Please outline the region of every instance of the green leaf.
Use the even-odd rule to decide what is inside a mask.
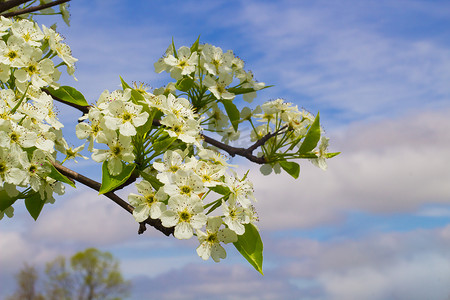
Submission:
[[[284,161],[279,161],[280,166],[289,174],[296,179],[298,178],[300,170],[300,165],[294,162]]]
[[[146,123],[141,126],[137,127],[136,129],[139,134],[143,135],[150,131],[153,125],[153,120],[155,116],[155,115],[158,110],[152,108]],[[147,107],[149,106],[145,105],[143,105]],[[147,110],[146,110],[147,112],[149,111]]]
[[[253,89],[255,88],[251,88],[235,87],[227,88],[228,91],[236,95],[238,95],[250,93],[255,91],[259,91],[263,89],[270,88],[268,87],[273,87],[273,85],[268,85],[270,86],[265,86],[262,88],[258,90]]]
[[[55,89],[48,87],[47,90],[51,95],[64,101],[70,103],[82,106],[89,106],[84,96],[78,91],[74,88],[69,86],[62,86],[57,89]]]
[[[177,137],[168,137],[168,138],[158,141],[157,141],[153,144],[153,148],[156,154],[157,153],[161,153],[165,152],[170,145],[176,140],[177,140]]]
[[[0,212],[6,209],[12,205],[18,199],[15,197],[11,197],[7,194],[6,190],[0,190]]]
[[[209,188],[209,189],[219,194],[224,195],[228,195],[230,193],[230,189],[228,187],[220,185],[216,185],[218,186],[210,187]]]
[[[320,122],[319,111],[314,121],[310,127],[299,149],[298,153],[300,154],[304,154],[313,150],[317,145],[320,139],[321,134],[320,129]]]
[[[66,183],[75,188],[76,188],[75,184],[69,179],[58,171],[53,165],[54,164],[49,164],[51,169],[50,175],[49,173],[48,176],[56,180],[61,182]]]
[[[122,184],[126,182],[126,180],[130,177],[134,170],[136,166],[135,164],[130,164],[125,166],[120,174],[115,176],[110,175],[107,166],[107,161],[104,161],[103,165],[102,166],[102,184],[99,191],[99,194],[103,194],[113,190],[118,187]]]
[[[134,89],[131,89],[131,95],[130,99],[133,103],[137,105],[141,105],[140,101],[142,101],[144,100],[144,96],[141,93]]]
[[[240,118],[240,113],[235,104],[230,100],[222,100],[222,102],[229,118],[234,129],[236,131],[238,130],[238,126]]]
[[[39,193],[35,193],[25,199],[25,205],[27,209],[30,214],[34,219],[36,221],[45,203],[45,199],[41,199],[40,195]]]
[[[215,201],[214,205],[207,211],[209,212],[206,212],[206,215],[210,214],[213,211],[222,205],[222,202],[220,201]]]
[[[121,76],[119,76],[122,84],[122,89],[124,90],[128,88],[132,89],[131,88],[126,82],[125,82]]]
[[[143,178],[143,179],[147,181],[152,185],[155,190],[159,190],[163,185],[157,178],[150,174],[146,173],[142,171],[139,173]]]
[[[245,233],[242,235],[238,235],[238,242],[233,243],[236,248],[247,261],[259,272],[264,275],[262,271],[263,255],[263,244],[261,238],[257,229],[253,224],[245,224]]]
[[[178,59],[178,58],[175,46],[173,36],[172,38],[172,44],[173,54],[176,59]]]
[[[197,39],[193,44],[190,49],[191,53],[198,51],[199,44],[200,34]]]
[[[176,82],[175,87],[177,89],[180,91],[186,92],[193,87],[194,83],[194,80],[191,78],[187,76],[183,76],[183,78],[182,78]]]
[[[334,157],[340,154],[342,152],[336,152],[332,153],[326,153],[326,157],[327,159],[330,158]]]

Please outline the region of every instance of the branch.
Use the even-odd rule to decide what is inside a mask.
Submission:
[[[223,150],[233,157],[237,155],[247,158],[248,160],[258,164],[264,164],[268,162],[264,156],[258,157],[253,155],[253,151],[259,147],[263,145],[271,138],[281,133],[288,126],[285,126],[274,132],[266,134],[265,136],[258,140],[252,145],[248,148],[239,148],[228,145],[212,138],[203,134],[200,134],[204,141],[218,148]],[[63,100],[51,95],[47,90],[44,89],[42,90],[50,95],[56,100],[62,103],[66,104],[79,110],[84,113],[88,113],[90,106],[83,106],[74,104]],[[153,126],[161,126],[160,120],[153,120]]]
[[[58,0],[56,1],[40,5],[34,6],[24,9],[19,10],[12,12],[7,13],[2,15],[4,17],[11,17],[33,12],[41,10],[71,1],[72,0]],[[16,0],[16,2],[22,2],[24,3],[28,1],[22,1]],[[9,1],[12,2],[13,0]]]
[[[11,1],[7,1],[0,3],[0,13],[8,10],[14,7],[18,6],[27,2],[32,1],[30,0],[9,0]]]
[[[228,145],[221,142],[205,135],[201,133],[201,135],[205,142],[225,151],[226,152],[233,157],[237,155],[244,157],[253,162],[259,164],[266,164],[266,160],[263,155],[262,157],[258,157],[252,154],[253,150],[250,149],[254,146],[254,145],[249,148],[239,148]],[[255,149],[257,148],[256,146]]]
[[[274,132],[266,134],[265,136],[258,140],[251,146],[248,148],[240,148],[231,146],[227,144],[221,142],[203,134],[200,134],[204,141],[226,152],[233,157],[237,155],[244,157],[253,162],[259,164],[264,164],[268,162],[264,156],[258,157],[253,155],[253,151],[259,147],[265,144],[270,138],[282,133],[282,131],[288,126],[285,126]],[[153,120],[153,126],[161,126],[160,120]]]
[[[62,174],[87,186],[97,191],[100,191],[101,184],[70,169],[55,162],[53,164],[58,171]],[[174,227],[168,228],[164,227],[159,219],[153,219],[149,218],[140,224],[138,233],[140,234],[145,231],[145,224],[152,226],[167,236],[174,233]],[[108,198],[130,213],[132,214],[135,208],[129,204],[118,196],[112,192],[108,192],[103,195]]]
[[[241,148],[233,147],[211,138],[202,134],[201,135],[206,142],[221,149],[225,151],[233,157],[237,155],[244,157],[251,161],[260,164],[264,164],[268,162],[264,156],[258,157],[253,155],[253,151],[259,147],[263,145],[271,138],[277,135],[282,133],[282,131],[288,126],[285,126],[274,132],[266,134],[265,136],[258,140],[251,146],[248,148]]]

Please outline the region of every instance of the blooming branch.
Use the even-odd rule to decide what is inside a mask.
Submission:
[[[53,164],[58,171],[62,174],[87,186],[97,191],[100,191],[101,183],[91,179],[70,169],[55,162]],[[152,226],[167,236],[173,233],[174,227],[168,228],[164,227],[159,219],[154,220],[154,219],[149,218],[144,221],[140,223],[139,233],[145,232],[145,224]],[[104,195],[118,205],[127,211],[133,215],[134,207],[129,204],[118,196],[113,192],[108,192],[104,194]],[[141,229],[144,228],[144,230]]]

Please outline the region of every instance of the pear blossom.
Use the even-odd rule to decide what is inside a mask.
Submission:
[[[107,144],[109,148],[108,150],[100,149],[95,149],[92,155],[92,159],[97,162],[102,162],[108,160],[107,165],[109,173],[114,176],[120,174],[122,170],[123,166],[122,161],[132,163],[135,157],[133,153],[133,146],[131,142],[131,137],[121,135],[117,135],[116,131],[105,131],[105,135],[99,135],[98,142]]]
[[[176,137],[182,141],[186,143],[192,144],[196,142],[196,139],[199,133],[199,126],[198,121],[192,119],[188,119],[185,121],[178,119],[175,115],[171,114],[165,117],[160,123],[168,127],[165,128],[167,132],[171,137]]]
[[[11,71],[10,66],[7,65],[3,63],[0,63],[0,81],[3,82],[7,82],[9,80],[11,73]]]
[[[206,77],[204,81],[205,85],[207,86],[209,90],[218,100],[222,99],[231,100],[235,98],[235,94],[232,93],[227,90],[227,87],[231,84],[233,79],[232,75],[231,75],[227,73],[221,73],[218,78],[219,79],[214,79],[213,77],[209,76]]]
[[[125,89],[124,91],[118,90],[116,90],[110,93],[108,92],[110,91],[106,90],[102,93],[97,101],[97,107],[103,110],[107,110],[110,103],[117,101],[121,101],[126,102],[130,100],[131,96],[131,89]]]
[[[20,185],[25,178],[26,174],[24,170],[19,169],[18,160],[9,153],[0,148],[0,186],[8,183],[14,185]]]
[[[206,44],[202,50],[202,55],[204,67],[211,75],[215,75],[224,74],[231,72],[231,65],[233,57],[234,57],[232,53],[228,52],[225,56],[221,48]]]
[[[235,232],[228,228],[219,229],[222,224],[222,219],[219,217],[209,217],[207,221],[206,228],[206,232],[199,230],[196,231],[198,239],[200,244],[197,248],[197,253],[203,260],[207,260],[210,256],[216,262],[226,258],[226,252],[224,248],[220,245],[221,242],[227,244],[225,243],[237,242],[237,236]]]
[[[206,191],[205,190],[203,182],[201,178],[191,170],[187,171],[183,170],[178,170],[172,177],[172,181],[169,183],[164,185],[164,190],[168,195],[172,197],[179,196],[186,198],[191,198],[196,200],[200,199],[199,195]]]
[[[88,150],[92,152],[93,150],[93,144],[94,142],[102,131],[101,121],[103,121],[101,111],[95,108],[91,108],[88,114],[84,116],[90,120],[91,124],[89,124],[82,122],[78,123],[76,127],[76,136],[80,139],[86,139],[89,143]]]
[[[218,106],[217,104],[213,102],[209,110],[207,110],[206,114],[208,115],[208,119],[205,121],[208,121],[208,129],[213,129],[220,130],[229,126],[229,120],[228,116],[226,116]]]
[[[220,180],[223,175],[224,174],[226,169],[218,165],[212,164],[205,161],[199,161],[196,165],[194,170],[196,174],[200,177],[203,182],[204,187],[213,187],[222,183]]]
[[[31,187],[34,191],[39,191],[41,184],[43,178],[51,171],[47,161],[45,153],[41,149],[36,149],[33,153],[31,160],[26,159],[26,161],[22,163],[23,169],[27,171],[27,176],[24,183],[29,183]]]
[[[20,37],[28,44],[32,46],[38,47],[42,46],[40,40],[44,39],[45,35],[41,30],[36,23],[25,19],[22,19],[12,24],[11,28],[14,35]]]
[[[162,102],[160,108],[163,112],[167,114],[171,114],[175,115],[178,119],[192,119],[194,118],[194,114],[192,110],[192,107],[190,103],[187,99],[183,98],[175,98],[174,94],[169,94]]]
[[[74,159],[77,157],[80,157],[86,160],[88,158],[84,156],[79,153],[80,152],[84,149],[85,144],[84,144],[75,148],[69,147],[66,148],[62,151],[61,152],[66,155],[66,156],[63,161],[63,162],[67,160],[72,159],[76,162],[78,162]]]
[[[317,155],[317,158],[310,159],[311,162],[316,166],[322,169],[322,170],[326,170],[327,168],[326,155],[329,142],[329,138],[323,137],[322,135],[320,142],[320,144],[317,150],[313,151],[313,153]]]
[[[192,53],[188,47],[182,46],[177,52],[177,59],[171,53],[168,57],[164,58],[164,63],[171,67],[170,72],[173,78],[180,79],[183,75],[187,75],[194,72],[198,61],[198,55],[196,51]]]
[[[12,122],[9,122],[9,126],[4,126],[4,130],[0,132],[0,144],[4,147],[9,149],[13,155],[18,154],[23,151],[22,148],[29,148],[35,146],[37,138],[37,134],[34,132],[28,130],[24,127]]]
[[[15,78],[21,83],[23,83],[31,79],[33,86],[40,88],[48,85],[52,83],[53,81],[52,75],[55,69],[54,66],[53,61],[47,58],[42,59],[42,51],[39,49],[33,49],[32,53],[27,58],[24,62],[24,67],[18,70],[14,74]]]
[[[246,208],[250,206],[251,200],[256,201],[256,200],[253,194],[253,186],[251,182],[247,179],[239,179],[235,173],[233,177],[225,173],[225,180],[224,185],[230,189],[230,193],[229,200],[231,204],[235,204],[239,203],[242,207]]]
[[[137,222],[143,222],[149,217],[153,219],[158,219],[161,215],[166,209],[166,205],[160,201],[162,201],[168,197],[161,188],[156,192],[148,181],[143,180],[136,184],[138,191],[141,195],[139,195],[132,193],[128,194],[128,199],[131,205],[134,206],[133,215]]]
[[[163,162],[153,162],[153,168],[160,172],[157,177],[162,183],[169,184],[172,182],[172,176],[179,170],[186,170],[186,166],[183,162],[183,158],[178,151],[173,151],[169,150],[164,153],[163,158]]]
[[[147,112],[142,112],[142,106],[131,103],[131,102],[114,101],[109,104],[108,109],[110,114],[104,117],[105,121],[105,126],[109,129],[114,130],[119,129],[120,134],[126,136],[134,136],[137,132],[135,127],[143,126],[147,120],[149,116]]]
[[[167,210],[162,213],[160,218],[163,226],[167,227],[171,227],[175,226],[174,231],[174,236],[178,239],[188,239],[192,237],[195,229],[199,229],[205,225],[207,221],[207,217],[203,212],[203,207],[202,202],[193,198],[188,198],[181,196],[170,197],[168,204],[170,209]]]
[[[25,61],[27,60],[33,49],[30,45],[24,43],[23,40],[15,36],[10,36],[5,44],[4,40],[0,40],[0,62],[7,65],[14,67],[20,68],[25,66]]]
[[[244,224],[250,223],[250,216],[247,214],[245,209],[241,206],[233,204],[228,206],[225,202],[222,202],[222,209],[224,213],[224,217],[223,221],[228,227],[238,235],[241,235],[245,233],[245,229]]]

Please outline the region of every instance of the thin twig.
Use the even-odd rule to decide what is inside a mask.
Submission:
[[[17,16],[23,14],[29,13],[41,10],[51,7],[61,4],[71,1],[72,0],[58,0],[56,1],[40,5],[34,6],[24,9],[19,10],[12,12],[7,13],[2,15],[4,17],[10,17]]]
[[[55,162],[53,164],[58,171],[62,174],[83,184],[97,191],[100,191],[101,184],[98,182],[82,175],[70,169]],[[164,227],[159,219],[154,219],[148,218],[148,219],[140,224],[138,233],[143,233],[142,226],[146,227],[142,223],[144,223],[152,226],[167,236],[174,233],[174,227],[168,228]],[[107,197],[127,211],[132,214],[135,208],[129,204],[118,196],[113,192],[109,192],[102,195]]]

